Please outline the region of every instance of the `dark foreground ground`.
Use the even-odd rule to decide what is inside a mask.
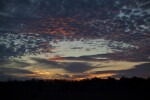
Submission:
[[[3,97],[3,100],[150,100],[150,78],[148,79],[144,79],[133,77],[135,78],[121,78],[120,80],[116,80],[112,78],[106,79],[102,79],[94,78],[90,80],[86,79],[87,80],[77,81],[55,80],[34,80],[20,81],[16,81],[0,82],[0,93],[2,99]]]

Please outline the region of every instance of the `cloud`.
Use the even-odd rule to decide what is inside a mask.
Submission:
[[[97,68],[90,65],[87,63],[86,63],[72,62],[70,63],[62,63],[62,66],[65,66],[63,68],[67,71],[71,73],[83,73],[90,70],[94,68]]]
[[[32,79],[27,76],[30,74],[35,74],[32,72],[27,70],[14,68],[8,68],[0,67],[0,80],[2,81],[6,81],[11,78],[12,79],[16,79],[20,80],[21,78],[21,80],[28,79]]]
[[[50,61],[83,61],[98,62],[103,62],[112,60],[115,61],[122,61],[137,62],[149,62],[150,60],[149,55],[150,57],[149,49],[150,51],[150,48],[148,47],[142,47],[144,48],[136,49],[132,49],[120,51],[118,51],[110,53],[99,54],[93,55],[88,55],[76,57],[54,57],[47,60]]]
[[[4,59],[6,60],[0,60],[0,68],[3,67],[7,67],[5,66],[9,67],[22,68],[26,67],[31,65],[31,64],[26,62],[20,61],[13,60],[15,61],[12,60],[12,61],[8,59]]]
[[[98,61],[96,62],[104,61],[108,61],[110,59],[102,59],[104,58],[100,59],[97,59],[92,57],[92,55],[90,56],[86,56],[72,57],[54,57],[47,60],[50,61]]]
[[[16,64],[15,68],[16,67],[18,67],[22,68],[32,65],[30,63],[17,61],[16,61],[11,62]]]
[[[34,74],[32,72],[27,70],[21,69],[22,68],[26,68],[24,67],[30,66],[30,64],[25,62],[16,61],[12,61],[8,59],[2,60],[1,58],[0,63],[0,81],[7,81],[9,79],[18,79],[19,80],[30,79],[32,79],[27,76],[30,74]]]
[[[62,53],[61,51],[69,53],[61,48],[58,50],[53,50],[56,48],[52,46],[52,42],[58,40],[59,42],[68,41],[67,45],[63,45],[64,47],[67,46],[71,52],[75,54],[73,51],[85,49],[85,51],[88,55],[82,56],[82,52],[78,57],[69,56],[63,57],[56,57],[48,59],[35,59],[37,58],[30,59],[35,61],[44,68],[61,68],[68,72],[73,73],[83,73],[92,69],[96,68],[86,62],[101,62],[113,60],[114,61],[142,62],[150,62],[150,33],[149,14],[150,14],[148,5],[150,2],[145,0],[141,1],[131,0],[124,1],[120,0],[97,0],[93,1],[89,0],[22,0],[24,1],[16,0],[0,0],[0,58],[3,59],[21,57],[25,55],[37,55],[35,56],[54,53],[52,54]],[[69,42],[72,41],[86,41],[93,40],[96,39],[103,39],[109,42],[102,41],[98,41],[86,44],[88,46],[82,45],[75,45],[74,47],[70,47]],[[2,66],[13,64],[13,66],[19,67],[23,67],[30,66],[30,64],[22,62],[13,62],[0,60]],[[111,53],[100,53],[99,49],[103,50],[101,46],[105,47],[111,51]],[[92,44],[100,48],[90,48]],[[63,62],[65,61],[73,61],[71,62]],[[100,43],[102,44],[97,44],[96,42]],[[93,53],[90,55],[88,54]]]
[[[150,63],[143,63],[145,64],[137,65],[136,64],[135,68],[127,70],[121,71],[120,70],[121,74],[122,75],[123,75],[127,77],[134,77],[132,76],[140,77],[149,78],[150,76],[150,72],[149,74],[150,68]]]
[[[98,39],[102,38],[106,40],[110,40],[110,43],[104,44],[109,46],[111,49],[118,50],[125,50],[128,49],[123,47],[124,43],[128,43],[130,45],[137,46],[139,50],[142,50],[149,47],[149,21],[148,23],[149,17],[149,7],[147,7],[148,1],[139,2],[137,1],[124,1],[120,0],[116,2],[117,1],[101,1],[95,0],[93,3],[89,0],[84,1],[80,0],[75,1],[73,0],[61,0],[57,1],[51,0],[31,0],[21,1],[17,0],[13,1],[1,0],[0,17],[0,23],[1,41],[0,48],[1,52],[0,56],[4,58],[14,56],[12,57],[22,56],[25,54],[39,54],[45,52],[54,53],[49,49],[53,48],[49,45],[42,45],[42,43],[52,41],[57,39],[62,40],[68,40],[70,41],[82,39]],[[115,55],[116,58],[121,59],[125,59],[123,58]],[[129,50],[124,53],[130,52],[130,54],[133,50]],[[115,41],[120,43],[111,43]],[[121,56],[125,56],[125,54],[121,54]],[[133,46],[128,48],[133,49]],[[78,49],[74,47],[73,50]],[[135,61],[141,61],[136,59],[135,59]],[[148,53],[142,53],[146,55]],[[20,34],[21,33],[27,33],[25,34]],[[116,59],[111,57],[110,57],[112,59]],[[16,45],[16,43],[20,43]],[[146,60],[148,59],[142,58]],[[146,5],[146,7],[143,6]]]
[[[65,70],[70,73],[83,73],[92,69],[97,68],[93,66],[88,63],[80,62],[63,62],[49,61],[45,59],[35,58],[33,58],[31,59],[37,62],[37,65],[40,64],[43,66],[45,66],[45,68],[61,68]]]
[[[10,64],[10,61],[8,60],[0,59],[0,65]]]
[[[121,52],[119,52],[111,53],[109,56],[110,59],[118,61],[119,60],[121,60],[133,62],[149,62],[150,61],[149,56],[149,54],[147,50],[146,49],[146,52],[143,47],[143,51],[145,51],[145,52],[141,52],[140,50],[142,49],[134,50],[128,50]]]
[[[14,68],[6,68],[0,67],[0,72],[3,73],[7,74],[5,73],[10,74],[31,74],[33,73],[27,70]]]
[[[37,62],[39,64],[48,65],[46,66],[51,66],[53,68],[57,68],[59,65],[59,63],[54,61],[49,61],[45,59],[39,58],[31,58],[31,60],[33,60]]]
[[[150,63],[143,63],[145,64],[137,65],[133,68],[125,70],[117,70],[113,71],[115,70],[105,71],[98,71],[94,73],[96,74],[111,73],[117,73],[117,75],[114,75],[111,77],[120,78],[123,76],[128,77],[131,77],[129,78],[136,76],[134,77],[148,78],[150,77],[150,72],[149,74],[150,69],[149,65],[150,67]]]
[[[13,57],[19,57],[23,56],[27,54],[32,54],[36,55],[36,54],[49,52],[52,53],[51,50],[53,48],[52,46],[48,44],[49,45],[44,45],[42,44],[47,43],[47,39],[48,41],[52,40],[49,38],[52,36],[46,36],[47,38],[45,38],[44,39],[45,35],[43,35],[41,34],[38,38],[38,35],[34,34],[23,34],[7,33],[0,33],[1,37],[0,38],[1,42],[0,43],[0,57],[3,59],[7,59]],[[49,50],[46,49],[50,48],[49,49]]]

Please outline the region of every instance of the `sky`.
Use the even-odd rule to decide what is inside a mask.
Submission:
[[[0,81],[11,79],[23,80],[30,79],[59,79],[78,80],[97,77],[100,78],[108,78],[106,77],[121,78],[122,76],[129,77],[137,77],[146,78],[150,77],[150,0],[0,0]]]

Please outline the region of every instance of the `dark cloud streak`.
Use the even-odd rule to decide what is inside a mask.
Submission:
[[[90,64],[83,62],[63,62],[49,61],[45,59],[33,58],[31,59],[38,62],[37,64],[40,63],[38,64],[42,64],[43,68],[45,67],[46,68],[61,68],[65,70],[70,73],[83,73],[87,71],[98,67],[91,66]]]
[[[32,79],[27,76],[21,76],[18,74],[27,74],[25,75],[31,74],[35,74],[32,72],[27,70],[15,68],[8,68],[0,67],[0,80],[2,81],[6,81],[10,79],[17,79],[21,80],[28,79]]]
[[[112,71],[114,70],[106,71],[98,71],[93,74],[97,74],[110,73],[116,73],[118,74],[111,77],[120,78],[124,76],[127,77],[131,77],[129,78],[134,77],[149,78],[150,74],[149,72],[150,70],[150,63],[145,63],[143,64],[142,64],[134,66],[135,67],[130,69],[124,70],[118,70]]]

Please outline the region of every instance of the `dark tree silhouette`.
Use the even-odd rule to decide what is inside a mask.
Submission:
[[[58,80],[39,80],[35,79],[23,81],[15,80],[10,80],[6,82],[0,82],[1,99],[3,96],[5,99],[14,100],[62,100],[66,99],[75,100],[79,99],[80,100],[110,100],[114,99],[125,100],[129,99],[136,100],[148,100],[149,97],[150,99],[150,78],[146,79],[138,78],[137,77],[129,78],[123,77],[118,80],[115,79],[110,77],[108,79],[104,79],[96,78],[96,77],[92,79],[86,79],[79,81]]]

